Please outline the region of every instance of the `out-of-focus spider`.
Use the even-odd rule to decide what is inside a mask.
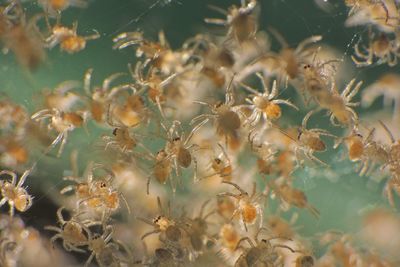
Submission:
[[[337,86],[332,86],[332,95],[318,98],[319,104],[321,108],[326,108],[329,110],[331,123],[335,126],[343,125],[348,126],[352,124],[356,124],[358,121],[358,117],[357,113],[352,108],[360,105],[359,101],[355,103],[351,102],[352,98],[357,94],[361,87],[363,82],[361,81],[354,86],[356,80],[352,79],[344,89],[340,95],[336,87]],[[335,118],[339,123],[340,124],[336,123]]]
[[[316,111],[312,110],[306,114],[303,119],[301,127],[299,128],[297,140],[295,140],[296,144],[297,144],[294,151],[295,152],[296,160],[301,164],[299,152],[302,151],[307,158],[311,160],[319,163],[324,165],[328,165],[326,163],[314,156],[314,152],[323,152],[326,150],[326,146],[324,142],[320,138],[321,135],[325,136],[336,137],[327,131],[323,129],[316,128],[312,129],[307,129],[307,123],[312,114]],[[291,138],[291,137],[285,133],[283,133],[287,136]]]
[[[399,17],[400,19],[398,8],[395,0],[346,0],[345,2],[347,6],[351,7],[347,20],[345,21],[345,25],[349,27],[372,24],[378,28],[382,32],[389,32],[387,33],[395,32],[399,24]]]
[[[97,122],[100,123],[104,122],[107,112],[112,101],[122,90],[128,89],[132,89],[129,85],[125,84],[118,85],[113,87],[110,86],[116,79],[126,74],[123,73],[115,73],[107,77],[103,82],[101,86],[96,86],[93,88],[91,88],[91,82],[93,70],[92,67],[85,72],[84,79],[84,90],[89,99],[89,104],[92,118]]]
[[[78,248],[79,247],[84,246],[88,244],[88,236],[90,232],[89,227],[93,225],[97,225],[102,223],[94,222],[90,224],[85,224],[78,221],[76,217],[80,215],[78,214],[73,216],[70,220],[66,221],[63,217],[62,212],[65,208],[61,206],[57,211],[57,216],[60,227],[50,226],[45,226],[46,230],[54,231],[57,233],[49,240],[53,243],[58,239],[62,239],[64,249],[68,251],[74,251],[78,252],[85,253],[85,250]]]
[[[265,264],[265,266],[279,266],[283,264],[282,259],[278,252],[277,253],[276,248],[284,248],[289,250],[294,253],[296,251],[288,246],[280,244],[272,244],[271,241],[273,239],[280,239],[280,237],[275,237],[267,239],[263,239],[259,240],[259,236],[262,230],[268,230],[264,228],[260,228],[256,233],[254,239],[255,243],[248,237],[241,238],[237,244],[237,249],[241,248],[245,251],[241,255],[236,261],[234,267],[249,266],[261,266],[261,264]],[[244,248],[240,245],[243,241],[247,241],[251,248]]]
[[[380,35],[376,37],[370,30],[369,37],[369,43],[368,47],[362,46],[360,45],[360,41],[354,45],[354,50],[355,54],[351,57],[357,67],[363,67],[371,65],[375,63],[378,65],[387,63],[390,66],[394,66],[398,63],[398,58],[400,55],[400,49],[396,39],[391,41],[388,36],[384,33],[380,33]]]
[[[241,0],[241,6],[232,5],[227,12],[222,9],[217,7],[211,6],[211,8],[227,16],[226,20],[222,19],[216,19],[206,18],[204,22],[219,25],[229,27],[227,35],[229,38],[233,38],[240,44],[247,40],[253,39],[254,38],[258,28],[257,16],[256,12],[257,0]]]
[[[205,244],[207,238],[207,234],[208,226],[207,218],[215,213],[215,210],[213,210],[204,215],[204,210],[206,206],[211,200],[206,200],[202,205],[200,209],[199,215],[194,218],[189,218],[185,217],[183,218],[184,222],[186,231],[188,233],[191,245],[194,250],[198,252],[202,250]]]
[[[38,2],[43,8],[46,13],[52,16],[59,16],[60,13],[69,7],[86,8],[88,4],[87,0],[38,0]]]
[[[194,101],[194,103],[204,105],[209,107],[211,111],[211,114],[203,114],[199,115],[191,120],[190,124],[192,125],[199,122],[195,128],[198,129],[208,122],[208,121],[213,120],[218,135],[225,137],[226,144],[231,147],[235,148],[240,141],[239,136],[239,130],[241,126],[241,121],[238,113],[233,106],[234,104],[234,99],[232,90],[231,85],[232,85],[233,77],[226,90],[225,98],[225,102],[218,102],[214,105],[204,102],[198,101]]]
[[[361,102],[362,106],[367,107],[373,103],[375,99],[382,95],[383,95],[383,105],[390,108],[393,101],[394,103],[393,117],[394,121],[398,121],[400,117],[400,91],[398,88],[400,85],[400,75],[393,73],[387,73],[382,76],[376,81],[368,86],[362,91],[362,95]]]
[[[289,183],[285,182],[282,183],[275,180],[270,182],[269,185],[273,190],[275,195],[277,195],[282,202],[281,206],[283,210],[288,210],[291,204],[299,208],[304,208],[310,211],[312,215],[318,218],[320,213],[315,207],[308,203],[307,197],[303,191],[297,189],[292,187]]]
[[[82,100],[79,94],[72,91],[72,90],[81,86],[80,82],[71,80],[70,80],[59,83],[53,90],[44,92],[44,99],[45,105],[47,109],[57,109],[62,112],[66,112],[71,111],[74,106],[80,101]]]
[[[91,252],[89,257],[84,266],[88,267],[93,259],[94,258],[96,259],[97,263],[100,267],[115,266],[121,266],[120,263],[125,263],[129,264],[132,260],[131,252],[124,244],[120,242],[115,240],[111,241],[113,237],[114,232],[114,228],[112,225],[108,225],[103,228],[103,235],[89,233],[88,244],[88,248]],[[120,247],[122,247],[126,254],[121,256]]]
[[[227,224],[223,224],[219,231],[219,239],[223,247],[228,249],[231,252],[235,251],[236,248],[240,239],[240,235],[236,228],[235,230],[235,226],[229,223],[225,223]]]
[[[72,181],[76,183],[75,185],[69,185],[63,188],[59,193],[63,194],[74,191],[77,202],[77,208],[79,209],[82,204],[92,210],[99,211],[104,215],[114,212],[120,208],[120,198],[124,202],[129,214],[130,212],[130,208],[123,194],[114,189],[111,182],[113,178],[111,174],[103,178],[94,180],[93,171],[96,166],[91,161],[87,166],[84,175],[84,180],[77,176],[76,155],[72,155],[71,159],[74,171],[74,175],[64,177],[64,180]]]
[[[31,172],[34,166],[27,170],[26,170],[20,178],[17,183],[17,174],[14,172],[6,170],[0,171],[0,176],[7,175],[11,177],[11,181],[5,180],[0,180],[1,195],[0,206],[1,207],[7,202],[10,208],[9,211],[10,217],[13,217],[15,209],[20,212],[24,212],[30,208],[32,204],[32,196],[28,194],[27,189],[22,187],[27,177]]]
[[[76,128],[83,126],[85,122],[87,117],[85,112],[63,112],[57,109],[43,109],[33,114],[30,118],[36,121],[40,121],[50,119],[48,126],[48,130],[54,129],[58,134],[58,135],[48,148],[45,151],[45,155],[59,143],[61,142],[61,144],[56,157],[60,157],[63,151],[68,138],[68,134]]]
[[[271,92],[266,80],[260,73],[257,73],[257,76],[260,80],[262,84],[264,91],[262,94],[253,88],[247,85],[243,84],[242,85],[245,89],[251,93],[250,98],[246,98],[247,105],[240,105],[236,107],[242,107],[249,108],[252,112],[250,116],[244,121],[244,124],[248,124],[252,127],[256,126],[262,117],[267,124],[270,121],[276,120],[280,118],[282,114],[282,111],[279,104],[287,105],[297,110],[299,110],[295,105],[288,100],[276,99],[278,95],[278,90],[276,81],[275,79],[272,85]]]
[[[167,206],[167,212],[164,211],[159,197],[157,197],[157,201],[159,213],[152,221],[148,219],[141,217],[136,218],[154,227],[155,229],[142,235],[141,239],[143,240],[147,237],[154,234],[160,234],[159,238],[160,241],[165,240],[175,243],[179,242],[182,237],[184,229],[180,226],[178,222],[171,217],[171,208],[169,200]]]
[[[234,194],[229,192],[226,192],[218,194],[218,197],[228,196],[236,199],[235,209],[230,219],[232,220],[236,215],[240,215],[240,222],[242,227],[247,231],[248,231],[247,225],[253,225],[256,221],[258,219],[261,226],[263,221],[262,219],[263,213],[261,206],[259,202],[260,198],[264,196],[261,194],[256,194],[256,186],[254,182],[253,187],[252,194],[250,195],[239,186],[237,184],[227,181],[222,181],[222,183],[228,184],[236,188],[239,192],[238,194]]]
[[[147,93],[148,97],[152,102],[156,104],[163,118],[165,115],[162,106],[166,101],[166,96],[164,90],[167,85],[169,85],[178,74],[179,73],[174,73],[164,78],[156,72],[156,69],[150,67],[145,77],[143,71],[146,66],[139,62],[135,65],[135,70],[131,74],[134,79],[142,88],[146,88]]]
[[[49,33],[50,32],[50,36],[46,37],[44,41],[47,48],[52,48],[59,44],[61,50],[71,54],[76,53],[82,50],[86,47],[86,42],[90,40],[94,40],[99,38],[100,34],[95,30],[94,34],[87,36],[79,36],[77,33],[78,22],[74,22],[71,28],[61,25],[57,22],[52,28],[48,22]]]
[[[232,179],[232,175],[233,169],[231,161],[227,153],[220,143],[218,143],[218,145],[221,150],[221,154],[218,156],[212,159],[209,167],[212,169],[213,173],[209,174],[204,177],[200,178],[201,179],[206,179],[214,176],[217,175],[222,179],[227,181],[231,181]]]

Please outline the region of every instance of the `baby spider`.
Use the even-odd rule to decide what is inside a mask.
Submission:
[[[43,8],[46,13],[52,16],[59,16],[61,13],[63,11],[69,7],[85,8],[88,4],[87,0],[38,0],[38,2]]]
[[[143,240],[147,237],[154,234],[160,234],[159,237],[160,241],[164,240],[169,241],[173,243],[179,242],[182,237],[182,233],[183,229],[178,225],[178,222],[171,218],[171,208],[170,203],[168,200],[167,208],[167,212],[164,211],[159,197],[157,197],[157,201],[159,213],[159,215],[155,217],[152,221],[148,219],[140,217],[136,218],[154,227],[155,229],[142,235],[141,239]]]
[[[85,72],[84,77],[84,90],[88,98],[89,105],[91,116],[97,123],[104,123],[109,107],[111,103],[122,90],[132,89],[128,84],[122,84],[111,87],[111,84],[117,79],[126,74],[122,73],[115,73],[108,76],[103,82],[101,86],[96,86],[92,88],[91,83],[93,69],[91,68]]]
[[[66,52],[70,54],[76,53],[86,48],[86,41],[98,39],[100,35],[96,30],[94,34],[87,36],[79,36],[77,33],[78,22],[74,22],[71,28],[61,25],[57,22],[52,28],[48,22],[48,31],[52,34],[44,39],[45,47],[50,48],[50,49],[54,47],[59,44],[61,50]]]
[[[241,238],[237,244],[236,250],[242,248],[244,251],[236,261],[234,267],[249,266],[282,266],[283,262],[282,258],[275,248],[284,248],[289,250],[294,253],[296,251],[291,248],[285,245],[279,244],[272,244],[271,241],[273,239],[282,239],[279,237],[275,237],[267,239],[263,239],[259,240],[259,236],[262,230],[268,230],[264,228],[260,228],[256,233],[254,239],[256,243],[253,242],[249,237],[245,237]],[[247,241],[251,248],[244,248],[240,245],[243,241]]]
[[[0,179],[1,198],[0,203],[0,207],[4,205],[7,202],[10,208],[9,211],[10,217],[13,217],[15,209],[20,212],[24,212],[30,208],[32,204],[33,197],[29,195],[26,188],[21,187],[25,181],[27,177],[31,172],[34,166],[24,172],[17,184],[17,174],[14,172],[6,170],[0,171],[0,176],[5,175],[11,177],[11,181]]]
[[[68,133],[72,131],[76,128],[83,126],[86,120],[86,112],[63,112],[57,109],[44,109],[34,113],[31,117],[32,120],[38,121],[50,119],[48,126],[49,130],[53,129],[59,134],[45,151],[45,155],[59,143],[61,142],[61,144],[56,157],[60,157],[62,153],[68,138]]]
[[[263,214],[261,206],[258,202],[260,198],[264,196],[263,194],[257,195],[256,192],[256,186],[254,182],[253,187],[252,194],[250,195],[240,187],[236,184],[228,181],[221,181],[223,183],[231,185],[236,188],[239,192],[238,194],[234,194],[229,192],[221,193],[216,196],[220,197],[227,196],[231,197],[236,198],[235,209],[230,219],[232,220],[236,215],[240,215],[240,222],[242,227],[247,231],[248,231],[247,225],[253,225],[258,218],[260,225],[261,225],[263,221]]]
[[[317,128],[311,129],[307,129],[307,123],[312,114],[316,111],[312,110],[312,111],[308,112],[303,119],[301,127],[299,128],[297,140],[293,140],[296,142],[295,150],[294,151],[297,162],[301,165],[300,157],[299,152],[302,151],[307,158],[311,160],[319,163],[323,165],[327,165],[326,163],[314,156],[314,152],[323,152],[326,150],[326,146],[324,142],[320,138],[321,135],[328,136],[336,138],[336,137],[325,130]],[[284,132],[280,131],[291,139],[293,138]]]
[[[215,210],[213,210],[204,215],[203,215],[205,207],[211,201],[207,199],[202,205],[200,209],[199,215],[194,218],[190,218],[186,217],[183,218],[184,222],[186,231],[188,234],[192,248],[198,252],[202,251],[205,245],[205,242],[208,238],[207,234],[208,226],[207,218],[215,213]]]
[[[113,237],[114,232],[114,228],[112,225],[108,225],[103,228],[103,235],[89,233],[88,231],[89,236],[88,241],[88,248],[91,252],[89,257],[84,266],[88,267],[93,259],[94,258],[96,259],[97,263],[100,267],[115,266],[121,266],[121,263],[125,263],[129,264],[132,260],[131,252],[124,244],[116,240],[112,241],[111,240]],[[126,254],[127,255],[122,255],[120,251],[120,247],[122,247]]]
[[[353,103],[351,101],[354,96],[358,93],[363,82],[361,81],[354,86],[355,82],[355,79],[352,79],[345,88],[340,95],[336,87],[337,86],[332,86],[333,90],[333,94],[318,98],[319,104],[321,108],[325,108],[329,110],[331,123],[335,126],[345,125],[346,126],[357,123],[358,119],[358,115],[353,109],[352,107],[356,107],[360,104],[359,102]],[[339,123],[340,124],[336,123],[335,118]]]
[[[385,33],[381,33],[377,38],[372,34],[370,29],[369,38],[369,47],[361,46],[360,48],[360,42],[356,43],[354,46],[355,55],[351,57],[353,61],[357,67],[362,67],[369,66],[375,63],[378,65],[386,63],[390,66],[394,66],[398,63],[398,58],[400,55],[400,50],[396,39],[391,41]]]
[[[147,191],[149,194],[149,186],[152,175],[157,179],[160,183],[165,183],[170,176],[173,169],[177,177],[180,177],[181,168],[187,168],[191,165],[193,160],[194,166],[194,181],[197,181],[197,161],[193,154],[193,149],[198,146],[194,144],[188,145],[191,139],[199,127],[194,127],[187,137],[184,134],[182,130],[178,130],[182,125],[176,119],[168,130],[162,123],[161,125],[165,131],[167,136],[167,141],[164,149],[160,150],[155,157],[151,156],[155,162],[152,174],[148,178],[147,187]],[[174,192],[176,189],[176,185],[172,184]]]
[[[213,120],[216,130],[217,134],[220,136],[225,137],[226,144],[233,148],[237,148],[240,141],[239,134],[239,130],[241,125],[241,121],[239,116],[234,107],[233,108],[234,102],[233,93],[231,88],[233,77],[226,91],[225,98],[225,102],[218,102],[214,105],[204,102],[198,101],[194,101],[194,103],[204,105],[209,107],[211,111],[211,114],[203,114],[199,115],[191,120],[190,124],[192,125],[200,121],[194,129],[198,129],[208,122],[208,121]]]
[[[264,91],[265,92],[261,93],[247,85],[241,84],[245,89],[251,93],[251,98],[246,98],[247,105],[240,105],[236,107],[244,107],[249,108],[252,112],[250,116],[245,120],[244,124],[248,124],[254,128],[258,123],[262,117],[267,123],[270,121],[276,120],[280,118],[282,114],[281,108],[278,104],[284,104],[289,106],[297,110],[299,110],[296,106],[289,101],[288,100],[276,99],[278,95],[278,90],[276,80],[274,80],[271,91],[268,86],[265,78],[259,73],[257,73],[257,76],[260,80],[262,84]]]
[[[204,177],[201,178],[201,180],[204,179],[217,176],[221,179],[228,181],[232,181],[232,174],[233,170],[231,161],[227,153],[220,143],[218,143],[218,146],[222,152],[220,155],[212,159],[211,160],[210,169],[212,169],[213,173],[209,174]]]
[[[222,9],[217,7],[211,6],[211,8],[227,16],[226,20],[220,19],[216,19],[206,18],[205,21],[207,23],[225,26],[229,27],[227,35],[230,38],[232,38],[240,44],[246,41],[254,38],[258,28],[256,7],[257,5],[257,0],[241,0],[241,6],[232,5],[227,12]]]
[[[62,239],[64,249],[68,251],[74,251],[78,252],[85,253],[85,250],[78,248],[79,247],[84,246],[88,244],[88,240],[87,236],[89,235],[90,231],[88,227],[95,225],[102,224],[95,222],[89,224],[85,224],[78,221],[76,217],[80,214],[73,215],[70,220],[66,221],[63,217],[62,212],[65,208],[61,206],[57,211],[57,216],[60,227],[50,226],[45,226],[46,230],[54,231],[57,233],[49,240],[53,243],[58,239]]]

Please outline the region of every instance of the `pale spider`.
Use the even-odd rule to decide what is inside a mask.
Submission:
[[[24,212],[29,209],[32,205],[32,196],[29,195],[26,188],[21,187],[25,181],[27,177],[31,172],[34,166],[24,172],[17,184],[17,174],[11,171],[6,170],[0,171],[0,176],[7,175],[11,177],[11,181],[4,180],[0,180],[1,197],[0,203],[0,207],[4,205],[7,202],[9,206],[9,211],[10,217],[13,217],[16,208],[19,212]]]
[[[86,120],[87,115],[86,112],[63,112],[57,109],[43,109],[33,114],[30,118],[36,121],[40,121],[50,119],[48,126],[49,131],[53,129],[59,134],[57,136],[51,144],[45,151],[45,155],[58,144],[61,142],[57,157],[60,157],[63,151],[68,138],[68,134],[76,128],[83,126]]]
[[[78,214],[73,215],[70,220],[66,221],[63,216],[62,211],[66,208],[60,207],[57,211],[57,216],[60,227],[50,226],[44,226],[46,230],[54,231],[57,233],[49,240],[53,243],[58,239],[62,239],[64,249],[68,251],[74,251],[84,253],[86,251],[77,247],[84,246],[88,244],[88,236],[90,232],[89,227],[93,225],[98,225],[102,222],[92,222],[88,224],[80,222],[77,219]]]
[[[240,216],[240,222],[242,227],[247,231],[248,231],[247,225],[253,225],[256,221],[258,219],[261,227],[263,214],[261,206],[259,203],[260,198],[265,196],[262,194],[256,194],[256,186],[254,182],[253,186],[253,190],[251,195],[236,184],[228,181],[222,181],[222,183],[228,184],[236,188],[240,193],[235,194],[228,192],[220,193],[216,196],[221,197],[226,196],[236,198],[235,209],[231,217],[231,220],[238,215]]]
[[[52,28],[47,20],[48,31],[51,33],[50,36],[46,37],[44,41],[47,48],[52,48],[59,44],[61,50],[71,54],[78,52],[82,50],[86,47],[86,42],[90,40],[94,40],[99,38],[100,34],[94,29],[94,34],[87,36],[78,36],[77,31],[78,24],[75,20],[71,28],[65,26],[59,25],[59,22],[55,25]]]
[[[369,43],[368,47],[364,46],[360,46],[360,42],[356,43],[354,46],[355,55],[352,56],[352,60],[353,60],[357,67],[363,67],[371,65],[375,63],[378,65],[386,63],[390,66],[394,66],[398,63],[398,58],[400,55],[400,47],[397,43],[397,39],[390,40],[386,33],[381,33],[376,37],[370,30],[369,37]]]
[[[241,121],[239,115],[239,111],[233,107],[235,101],[233,95],[231,87],[233,80],[233,76],[227,88],[225,96],[225,101],[223,102],[220,101],[215,104],[211,104],[204,102],[198,101],[194,101],[194,103],[204,105],[209,107],[211,111],[211,114],[201,114],[191,120],[190,124],[192,125],[199,122],[194,129],[198,129],[208,122],[208,121],[213,120],[218,135],[225,137],[226,144],[233,146],[240,141],[239,134],[239,130],[241,126]]]
[[[211,6],[211,8],[227,16],[225,20],[223,19],[216,19],[206,18],[204,22],[229,27],[228,31],[227,36],[235,38],[237,42],[241,43],[247,40],[254,38],[258,28],[257,21],[257,16],[256,12],[257,0],[241,0],[241,6],[239,7],[232,5],[228,11],[217,7]]]
[[[339,126],[341,125],[348,126],[351,124],[355,125],[358,121],[358,117],[357,113],[352,108],[359,106],[360,102],[351,102],[352,98],[356,95],[362,86],[363,82],[361,81],[355,84],[356,80],[352,79],[347,85],[340,95],[335,85],[332,88],[332,94],[324,97],[321,96],[318,100],[319,100],[320,107],[328,109],[330,114],[330,122],[335,126]],[[338,120],[339,124],[335,122]]]
[[[182,237],[184,229],[180,226],[179,222],[173,219],[171,215],[171,206],[168,200],[167,207],[167,212],[164,211],[159,197],[157,197],[157,201],[159,213],[152,221],[146,218],[140,217],[136,217],[137,219],[142,221],[154,227],[154,229],[142,235],[141,239],[143,240],[147,237],[154,234],[160,234],[159,237],[160,241],[165,241],[165,240],[170,242],[175,243],[180,241]]]
[[[283,266],[283,260],[279,253],[276,250],[276,248],[284,248],[289,250],[294,253],[296,251],[288,246],[280,244],[272,244],[270,240],[277,239],[283,239],[280,237],[275,237],[267,239],[263,239],[259,240],[259,236],[262,230],[269,230],[265,228],[260,228],[256,233],[254,239],[255,243],[248,237],[244,237],[239,240],[237,244],[236,249],[242,248],[244,251],[236,261],[234,267],[249,266]],[[245,248],[241,247],[241,243],[246,240],[250,246],[250,248]]]
[[[294,141],[296,144],[294,151],[296,159],[298,165],[302,165],[302,161],[300,161],[300,157],[299,152],[302,151],[307,158],[311,160],[319,163],[323,165],[327,166],[327,164],[313,155],[316,152],[322,152],[326,151],[326,144],[321,140],[320,135],[327,136],[337,138],[327,131],[323,129],[316,128],[312,129],[307,129],[307,123],[311,115],[317,110],[312,110],[306,114],[302,120],[302,124],[298,131],[298,135],[297,140],[292,138],[290,135],[276,126],[282,133]]]
[[[262,84],[264,91],[262,94],[253,88],[245,84],[241,84],[245,89],[251,93],[250,98],[246,98],[247,105],[240,105],[236,107],[243,108],[241,107],[249,108],[252,112],[250,116],[244,121],[244,124],[248,124],[252,127],[256,126],[262,117],[267,123],[273,120],[277,120],[281,117],[282,113],[281,107],[278,105],[281,104],[288,105],[296,110],[300,110],[295,105],[288,100],[276,99],[278,95],[278,90],[276,80],[274,80],[272,85],[271,92],[266,80],[260,73],[257,73],[257,76],[260,80]]]
[[[114,228],[112,225],[103,226],[103,235],[88,233],[88,248],[91,252],[89,257],[84,266],[88,267],[93,259],[94,258],[96,259],[97,263],[100,267],[113,266],[122,266],[119,264],[124,263],[129,264],[132,260],[131,252],[124,244],[116,240],[111,241],[113,237],[114,232]],[[122,247],[126,254],[127,255],[122,255],[120,251],[120,247]]]

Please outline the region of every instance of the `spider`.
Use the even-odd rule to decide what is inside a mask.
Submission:
[[[353,107],[359,106],[360,102],[351,102],[352,98],[356,95],[362,86],[363,82],[361,81],[355,84],[356,80],[352,79],[344,89],[340,95],[336,87],[337,86],[332,86],[333,90],[333,94],[327,95],[324,97],[319,97],[318,101],[321,108],[328,108],[330,115],[330,121],[334,126],[338,126],[342,125],[346,126],[357,123],[358,119],[358,114],[353,110],[352,106]],[[335,118],[339,123],[340,124],[336,123]]]
[[[54,109],[44,109],[37,112],[32,115],[31,118],[36,121],[46,120],[46,119],[50,118],[50,121],[48,125],[48,130],[54,129],[58,134],[57,136],[51,144],[45,151],[45,155],[59,143],[61,142],[61,144],[56,157],[60,157],[63,151],[68,138],[68,133],[72,131],[76,128],[83,126],[86,120],[86,112],[63,112],[58,109],[52,108]]]
[[[244,124],[248,124],[252,127],[256,126],[262,117],[267,123],[270,121],[279,119],[282,115],[282,111],[279,104],[284,104],[290,106],[296,110],[300,110],[293,104],[289,100],[276,99],[278,91],[276,80],[274,80],[271,91],[270,90],[264,77],[259,73],[257,73],[257,76],[260,80],[262,84],[264,91],[262,94],[248,85],[242,84],[245,89],[251,93],[251,98],[246,98],[246,102],[248,102],[248,105],[242,105],[236,106],[240,108],[243,107],[248,108],[252,111],[251,115],[244,121]]]
[[[227,16],[226,20],[220,19],[216,19],[206,18],[205,21],[207,23],[230,27],[228,31],[227,36],[232,37],[240,44],[247,40],[254,38],[258,28],[257,21],[257,13],[255,9],[257,5],[257,0],[241,0],[241,5],[242,6],[238,7],[234,5],[229,8],[228,12],[220,8],[212,6],[213,9]]]
[[[229,192],[226,192],[218,194],[218,197],[222,197],[227,196],[231,197],[236,198],[235,209],[231,217],[231,221],[236,215],[240,215],[240,222],[242,227],[248,232],[247,225],[253,225],[256,221],[258,217],[261,226],[263,219],[262,221],[263,214],[262,209],[258,201],[264,195],[256,195],[256,186],[254,182],[253,187],[252,194],[250,195],[239,186],[232,182],[226,181],[222,181],[222,183],[228,184],[236,188],[239,192],[238,194],[234,194]]]
[[[46,230],[54,231],[57,233],[49,240],[53,243],[58,239],[63,239],[63,246],[65,250],[70,251],[74,251],[84,253],[86,251],[77,247],[88,245],[88,240],[87,236],[89,235],[90,231],[88,227],[95,225],[101,224],[101,222],[93,222],[89,224],[85,224],[80,222],[76,218],[79,214],[73,216],[70,220],[66,221],[63,217],[62,212],[65,208],[61,206],[57,211],[57,216],[60,227],[50,226],[45,226]]]
[[[294,253],[296,251],[291,248],[285,245],[279,244],[272,244],[271,241],[273,239],[280,239],[280,237],[275,237],[267,239],[263,239],[259,240],[259,236],[262,230],[268,230],[265,228],[260,228],[256,233],[254,239],[256,243],[255,243],[248,237],[244,237],[239,240],[237,244],[236,249],[242,248],[244,251],[236,261],[234,267],[247,266],[264,266],[260,264],[265,264],[265,266],[281,266],[282,264],[282,259],[278,252],[274,249],[279,248],[284,248],[289,250]],[[241,242],[247,241],[251,248],[245,248],[241,247]]]
[[[132,258],[130,250],[122,243],[116,240],[112,241],[111,240],[113,237],[114,232],[114,228],[112,225],[103,226],[103,231],[102,235],[89,233],[88,244],[88,248],[91,252],[91,253],[84,266],[88,267],[93,259],[94,257],[100,267],[113,266],[120,266],[121,262],[129,264]],[[120,246],[125,250],[126,256],[122,256],[119,250]]]
[[[45,38],[44,43],[45,41],[45,47],[50,48],[50,49],[54,47],[59,44],[61,50],[66,52],[70,54],[76,53],[82,50],[86,47],[86,42],[90,40],[94,40],[99,38],[100,34],[95,30],[94,34],[87,36],[79,36],[77,33],[78,22],[74,22],[71,28],[64,26],[57,24],[51,27],[48,21],[47,22],[49,31],[51,32],[51,35]]]
[[[10,208],[9,211],[10,217],[14,216],[15,209],[21,212],[24,212],[29,209],[32,205],[32,196],[29,195],[26,189],[22,187],[23,184],[28,176],[31,172],[34,166],[27,170],[26,170],[20,178],[17,183],[17,174],[11,171],[6,170],[0,171],[0,175],[7,175],[11,177],[11,181],[4,180],[0,180],[0,185],[1,193],[2,197],[0,201],[0,207],[4,205],[7,202]]]
[[[400,49],[396,39],[394,40],[390,40],[386,33],[381,33],[376,37],[370,30],[369,37],[369,43],[368,47],[360,46],[360,42],[356,43],[354,47],[355,54],[351,57],[353,61],[357,67],[362,67],[369,66],[375,63],[378,65],[386,63],[391,67],[396,65],[398,61],[398,57],[400,56]]]
[[[225,137],[226,144],[233,148],[235,148],[240,144],[239,131],[241,125],[241,121],[239,115],[239,111],[233,107],[234,103],[234,99],[233,94],[231,87],[233,81],[233,77],[227,88],[225,96],[225,102],[218,102],[214,105],[204,102],[198,101],[194,101],[194,103],[204,105],[209,107],[211,111],[211,114],[203,114],[199,115],[191,120],[190,124],[192,125],[199,122],[195,127],[196,130],[200,128],[209,121],[213,120],[215,125],[217,134],[221,136]]]
[[[168,130],[163,123],[160,124],[165,131],[167,136],[167,141],[165,147],[158,152],[156,156],[150,154],[150,159],[155,161],[152,174],[148,176],[147,185],[147,192],[149,195],[149,188],[152,175],[161,183],[165,183],[166,181],[171,175],[172,170],[174,170],[177,177],[179,178],[182,168],[188,168],[193,162],[194,166],[194,181],[198,181],[197,174],[197,161],[193,154],[194,148],[198,146],[194,144],[190,145],[188,144],[196,131],[199,129],[195,126],[186,138],[182,130],[178,132],[178,127],[181,128],[181,124],[180,121],[175,120]],[[175,193],[176,185],[172,183],[172,188]]]
[[[171,216],[171,208],[170,203],[168,200],[167,208],[167,212],[164,211],[161,202],[160,197],[157,197],[157,202],[159,213],[159,215],[155,217],[152,221],[148,219],[141,217],[137,217],[137,219],[142,221],[154,227],[154,230],[148,232],[142,235],[141,239],[143,240],[147,237],[154,234],[161,234],[159,237],[160,241],[167,240],[171,242],[175,243],[180,241],[182,237],[182,233],[184,229],[179,225],[179,222],[175,221]]]
[[[301,165],[299,152],[302,151],[307,158],[311,160],[319,163],[323,165],[327,166],[327,164],[313,155],[316,152],[323,152],[327,149],[325,143],[321,140],[320,135],[327,136],[337,138],[325,130],[317,128],[311,129],[307,129],[307,123],[311,115],[317,110],[312,110],[306,114],[302,120],[302,124],[298,131],[298,135],[297,140],[292,138],[292,137],[280,129],[278,128],[282,133],[297,143],[294,151],[297,163]]]

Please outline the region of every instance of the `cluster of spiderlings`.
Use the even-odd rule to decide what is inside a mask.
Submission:
[[[379,207],[366,212],[358,236],[332,230],[309,237],[302,236],[296,226],[297,210],[306,209],[315,221],[323,215],[317,202],[309,199],[295,181],[297,172],[313,169],[320,176],[333,173],[332,160],[323,158],[323,152],[345,146],[346,159],[360,176],[374,176],[384,180],[383,194],[394,209],[400,191],[400,142],[394,138],[394,129],[400,125],[400,75],[391,72],[365,88],[356,78],[347,78],[339,73],[348,66],[324,44],[322,35],[311,36],[291,47],[274,27],[264,32],[259,26],[260,0],[242,0],[226,9],[212,5],[213,10],[224,14],[225,18],[206,18],[205,23],[219,25],[224,31],[223,37],[204,32],[188,39],[176,50],[171,47],[163,31],[158,32],[158,40],[149,40],[142,31],[123,32],[113,37],[112,50],[132,50],[137,62],[130,62],[126,71],[109,74],[100,85],[92,85],[93,68],[88,69],[79,80],[68,80],[43,93],[42,102],[32,114],[4,96],[0,101],[0,207],[9,206],[8,214],[0,214],[0,266],[69,266],[79,254],[86,256],[84,266],[270,266],[308,267],[313,266],[399,266],[400,219],[397,213]],[[0,5],[0,41],[4,52],[12,52],[25,71],[33,71],[46,61],[46,50],[59,46],[61,51],[72,54],[85,49],[87,41],[100,38],[100,33],[82,36],[78,34],[77,20],[65,27],[63,13],[70,7],[87,8],[87,0],[37,0],[42,11],[32,14],[23,0],[8,0]],[[400,4],[394,0],[345,0],[344,4],[350,9],[345,25],[368,27],[367,40],[357,40],[351,58],[358,68],[383,64],[394,67],[400,54]],[[71,167],[54,184],[57,190],[53,196],[58,206],[53,223],[37,230],[24,224],[25,217],[21,217],[36,201],[23,184],[30,181],[46,158],[58,160],[67,153]],[[66,149],[70,136],[79,128],[87,129],[93,123],[101,133],[96,143],[98,156],[82,164],[77,150]],[[380,95],[396,103],[392,122],[359,117],[360,106],[367,107]],[[330,121],[324,129],[311,126],[316,119]],[[387,133],[386,141],[375,138],[377,130]],[[295,113],[303,116],[297,123],[289,119]],[[274,213],[266,213],[271,203],[275,204]],[[156,1],[149,9],[169,1]],[[284,214],[293,214],[290,222],[284,219]],[[271,42],[280,44],[278,49],[272,49]],[[316,254],[313,245],[323,252]],[[25,170],[19,179],[17,173]]]

